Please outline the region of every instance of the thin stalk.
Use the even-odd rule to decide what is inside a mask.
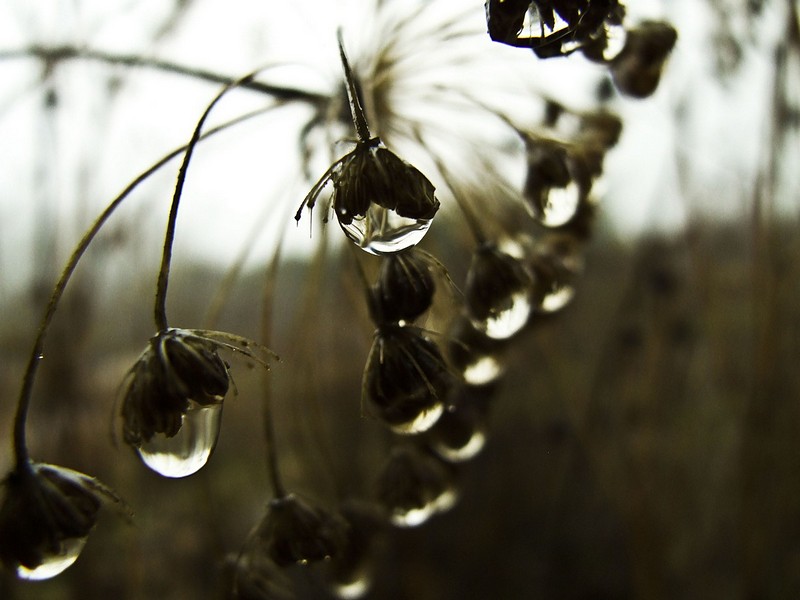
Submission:
[[[36,57],[51,65],[63,60],[92,60],[114,65],[149,68],[229,86],[235,84],[237,80],[211,71],[186,66],[162,60],[133,55],[114,54],[97,50],[67,46],[58,46],[50,48],[38,45],[25,48],[0,52],[0,60]],[[245,81],[239,80],[238,86],[247,89],[267,94],[276,99],[288,101],[304,101],[313,104],[323,103],[329,100],[327,96],[309,91],[263,83],[251,79]]]
[[[27,448],[25,427],[32,396],[32,391],[36,375],[43,353],[46,335],[64,291],[80,260],[95,237],[108,219],[125,199],[144,181],[175,157],[185,150],[187,146],[182,146],[167,154],[131,181],[128,185],[103,211],[85,233],[68,260],[53,290],[38,330],[23,378],[15,416],[13,434],[13,445],[16,461],[16,469],[18,473],[30,470],[29,455]],[[201,138],[204,139],[241,122],[263,113],[263,109],[243,115],[207,131]]]
[[[231,90],[240,87],[249,81],[266,67],[262,67],[226,85],[209,104],[200,118],[189,142],[185,147],[185,154],[179,170],[169,214],[163,249],[162,260],[157,280],[154,314],[154,318],[157,331],[162,331],[168,329],[168,321],[166,313],[166,300],[168,288],[170,267],[179,207],[189,165],[194,149],[201,137],[201,131],[204,124],[211,111],[222,98]]]
[[[272,383],[268,380],[263,387],[263,401],[262,412],[268,473],[275,497],[280,498],[287,496],[286,489],[280,472],[273,412],[272,391]],[[284,236],[282,232],[277,243],[276,249],[268,266],[263,293],[261,328],[261,335],[262,343],[269,345],[273,331],[273,312],[276,293],[277,275],[283,248]]]
[[[355,78],[345,52],[344,47],[341,29],[337,33],[340,56],[345,74],[347,88],[347,92],[353,121],[360,143],[368,143],[371,137],[365,114],[360,102],[356,85]]]

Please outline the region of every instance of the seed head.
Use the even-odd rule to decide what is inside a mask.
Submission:
[[[125,442],[136,447],[149,440],[156,434],[163,434],[167,437],[174,437],[181,428],[183,416],[193,402],[203,406],[221,402],[229,389],[230,379],[227,366],[217,353],[218,342],[197,335],[187,330],[167,329],[152,337],[146,349],[129,373],[129,382],[122,405],[123,431]]]

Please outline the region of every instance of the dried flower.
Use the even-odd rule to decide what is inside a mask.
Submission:
[[[447,393],[453,381],[453,377],[437,345],[418,328],[387,324],[378,328],[365,367],[362,386],[364,400],[370,410],[397,432],[410,434],[419,433],[431,427],[441,415]]]
[[[456,493],[451,472],[438,458],[409,446],[400,446],[394,448],[381,473],[377,485],[377,500],[388,512],[391,523],[400,527],[414,527],[422,524],[435,514],[446,511],[454,505],[456,498]]]
[[[184,477],[195,472],[205,464],[215,445],[219,431],[222,402],[228,391],[231,381],[227,365],[217,353],[222,348],[241,353],[265,366],[265,359],[255,354],[253,349],[267,350],[248,340],[227,333],[169,328],[156,334],[129,373],[122,406],[123,436],[126,443],[135,448],[145,463],[154,470],[167,477]]]
[[[36,463],[10,473],[4,482],[5,494],[0,511],[0,560],[22,579],[39,580],[56,576],[75,562],[96,522],[100,508],[107,500],[118,504],[122,501],[110,490],[95,479],[84,474],[55,465]]]
[[[420,251],[412,248],[383,258],[377,281],[371,290],[370,303],[373,319],[377,324],[405,322],[413,321],[431,306],[435,289],[435,284],[430,268],[428,256]]]

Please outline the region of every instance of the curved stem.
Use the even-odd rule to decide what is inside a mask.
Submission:
[[[226,93],[245,84],[266,67],[262,67],[228,84],[223,88],[209,104],[200,118],[189,142],[185,147],[185,154],[179,170],[176,184],[172,199],[163,249],[161,265],[157,280],[154,314],[154,318],[157,331],[162,331],[168,328],[168,322],[166,312],[166,301],[169,279],[169,274],[178,213],[181,198],[190,161],[195,147],[201,137],[201,131],[204,124],[211,111]]]
[[[64,60],[79,59],[92,60],[109,64],[149,68],[186,76],[218,84],[231,85],[237,82],[234,79],[208,70],[189,67],[167,61],[143,57],[138,55],[126,55],[107,53],[102,51],[70,46],[59,46],[50,48],[38,45],[25,48],[0,52],[0,59],[37,58],[51,64]],[[239,80],[238,86],[247,89],[267,94],[277,99],[288,101],[304,101],[315,104],[330,100],[326,95],[249,80],[245,81]]]
[[[61,298],[69,281],[79,262],[92,241],[108,219],[133,190],[154,173],[186,149],[185,145],[170,152],[131,181],[126,187],[103,211],[85,233],[71,255],[54,288],[39,327],[23,378],[14,421],[13,442],[17,472],[23,472],[30,467],[26,439],[25,426],[32,395],[34,381],[42,355],[46,335]],[[203,135],[203,139],[248,119],[263,113],[263,109],[236,118],[210,130]]]
[[[369,142],[371,136],[364,112],[360,102],[356,85],[355,78],[345,52],[344,47],[341,29],[338,29],[337,36],[340,56],[345,74],[347,88],[347,92],[350,105],[351,113],[356,131],[360,142],[364,143]]]
[[[273,413],[272,392],[271,382],[267,381],[263,388],[263,420],[268,472],[269,479],[276,498],[286,497],[286,490],[280,473]],[[278,269],[282,253],[284,236],[281,234],[268,268],[264,286],[261,325],[261,339],[264,344],[268,344],[272,336],[273,311]]]

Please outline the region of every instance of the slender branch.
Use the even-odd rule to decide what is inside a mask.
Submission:
[[[33,386],[44,348],[45,337],[64,291],[79,262],[90,244],[108,219],[125,199],[144,181],[175,157],[185,150],[185,145],[167,154],[131,181],[128,185],[104,210],[85,233],[71,255],[54,288],[38,330],[23,378],[14,422],[13,441],[17,473],[30,469],[26,439],[25,426],[32,395]],[[209,130],[201,137],[204,139],[273,108],[269,107],[248,113]]]
[[[114,65],[148,68],[186,76],[217,84],[232,85],[236,80],[224,75],[203,69],[190,67],[163,60],[134,55],[116,54],[91,49],[68,46],[48,47],[37,45],[20,49],[0,51],[0,59],[38,58],[50,64],[65,60],[79,59],[96,61]],[[304,101],[314,104],[326,103],[329,99],[326,95],[298,89],[274,85],[251,80],[245,81],[240,80],[239,87],[267,94],[279,100],[292,101]]]

